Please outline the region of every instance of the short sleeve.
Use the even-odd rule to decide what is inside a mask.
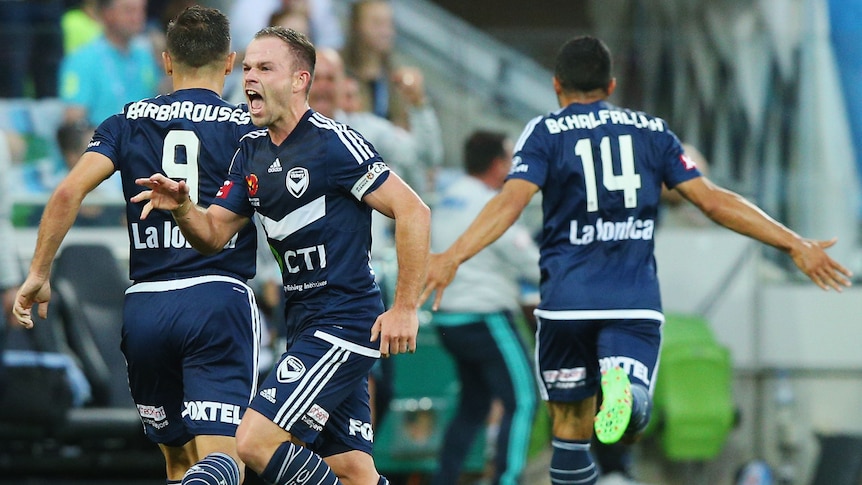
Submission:
[[[236,151],[232,160],[228,177],[216,193],[212,203],[220,206],[232,212],[250,218],[253,216],[255,211],[249,200],[248,195],[250,188],[256,187],[257,183],[256,175],[252,174],[245,176],[244,166],[246,162],[246,156],[242,147]]]
[[[120,169],[119,165],[121,157],[119,155],[121,151],[122,136],[123,124],[125,119],[120,113],[109,117],[100,124],[95,131],[92,139],[85,150],[87,152],[95,152],[105,156],[111,160],[116,170]]]
[[[550,144],[547,138],[547,132],[541,124],[543,117],[536,117],[528,123],[520,136],[515,146],[511,169],[507,179],[522,179],[531,182],[540,187],[544,187],[551,158],[548,153]]]
[[[349,192],[358,200],[377,189],[389,176],[390,170],[388,166],[370,143],[365,140],[358,132],[344,126],[336,135],[340,143],[332,143],[330,151],[333,182],[339,187]]]
[[[661,159],[663,163],[663,181],[667,187],[672,189],[678,184],[692,179],[701,176],[701,173],[692,159],[684,153],[684,150],[678,138],[674,133],[669,131],[664,138],[664,143],[661,149]]]

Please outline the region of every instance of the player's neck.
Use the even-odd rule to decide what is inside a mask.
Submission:
[[[592,91],[586,93],[580,92],[568,93],[564,95],[560,96],[560,105],[563,107],[573,104],[590,104],[607,99],[607,93]]]
[[[307,103],[290,107],[286,112],[285,116],[267,127],[272,142],[276,145],[281,145],[296,127],[309,108]]]
[[[207,89],[213,91],[218,95],[222,94],[224,83],[224,76],[204,75],[186,74],[176,71],[172,75],[172,83],[173,91],[196,88],[201,89]]]

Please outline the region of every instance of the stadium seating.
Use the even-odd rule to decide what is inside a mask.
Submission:
[[[660,366],[654,399],[653,421],[649,427],[658,431],[660,443],[666,457],[673,461],[700,461],[715,458],[720,452],[736,420],[736,409],[732,399],[732,365],[729,351],[715,340],[707,321],[697,316],[668,314],[663,329],[663,337]]]
[[[53,425],[21,427],[0,425],[0,473],[3,477],[43,475],[64,476],[130,476],[143,477],[164,475],[164,463],[159,449],[145,438],[137,411],[130,397],[124,359],[120,349],[120,337],[124,291],[129,284],[111,250],[102,244],[69,244],[62,248],[52,270],[52,298],[48,321],[37,321],[36,328],[47,343],[39,348],[69,355],[80,367],[90,384],[92,399],[83,406],[69,409],[64,420]]]

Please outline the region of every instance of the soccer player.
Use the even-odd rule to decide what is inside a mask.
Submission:
[[[367,381],[369,370],[379,357],[416,350],[419,298],[428,260],[430,211],[417,195],[387,165],[359,133],[308,108],[308,96],[316,60],[315,48],[304,35],[282,27],[269,27],[259,31],[247,48],[243,65],[245,90],[254,124],[265,128],[244,136],[228,177],[211,206],[205,211],[188,198],[188,183],[176,182],[158,174],[137,182],[150,188],[132,199],[133,203],[147,200],[144,216],[152,209],[169,209],[193,247],[205,252],[216,252],[257,213],[283,275],[288,345],[275,370],[265,379],[236,432],[240,457],[267,482],[278,485],[342,483],[352,485],[387,484],[386,479],[378,474],[371,455],[373,439]],[[369,265],[371,210],[376,210],[395,219],[395,240],[399,272],[392,307],[384,312],[381,295]]]
[[[804,239],[735,193],[718,187],[702,176],[662,119],[607,103],[616,86],[609,49],[597,38],[585,36],[565,42],[557,55],[553,83],[561,109],[530,121],[516,144],[512,169],[500,193],[489,202],[469,227],[444,253],[432,255],[423,300],[436,291],[433,307],[437,308],[445,288],[452,280],[459,265],[499,237],[512,224],[535,193],[542,190],[543,226],[540,243],[542,280],[540,286],[541,301],[536,311],[538,372],[541,393],[552,417],[553,451],[549,474],[553,483],[594,484],[598,475],[588,449],[594,430],[598,439],[606,444],[635,438],[647,425],[661,337],[662,312],[654,256],[654,233],[662,183],[674,188],[718,224],[787,252],[801,271],[823,289],[848,287],[850,272],[828,256],[824,250],[836,242]],[[600,410],[596,415],[596,395],[600,386],[603,394]]]
[[[127,204],[126,211],[130,241],[130,276],[134,283],[126,292],[121,346],[127,361],[130,390],[139,411],[147,437],[158,444],[165,457],[168,483],[189,483],[238,485],[245,472],[237,453],[235,435],[240,418],[256,389],[258,347],[260,327],[253,293],[245,282],[255,274],[256,236],[253,225],[243,228],[218,255],[206,257],[189,247],[168,212],[161,211],[143,214],[140,204]],[[32,306],[40,302],[39,313],[44,319],[50,297],[50,273],[52,260],[78,212],[82,199],[115,171],[120,171],[125,197],[130,198],[141,189],[134,182],[155,172],[183,179],[192,200],[208,206],[229,169],[230,160],[242,136],[254,129],[247,111],[224,101],[220,96],[226,74],[230,72],[236,55],[230,51],[229,20],[218,10],[192,6],[179,14],[167,29],[167,51],[163,55],[166,73],[172,77],[173,93],[127,104],[121,113],[102,121],[82,158],[58,186],[45,209],[29,274],[16,297],[14,312],[20,324],[33,327]]]

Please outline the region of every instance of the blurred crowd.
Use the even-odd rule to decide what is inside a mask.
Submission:
[[[328,0],[216,0],[196,2],[188,0],[46,0],[38,1],[0,1],[0,64],[14,68],[0,70],[0,131],[5,143],[0,144],[0,156],[10,163],[9,183],[13,201],[44,200],[82,154],[95,127],[108,116],[120,112],[127,103],[169,91],[163,67],[164,33],[169,20],[184,8],[197,3],[223,10],[231,20],[233,50],[237,50],[237,67],[226,81],[224,96],[235,103],[245,103],[241,65],[244,47],[261,27],[280,24],[307,34],[319,50],[320,66],[310,106],[326,115],[354,126],[369,138],[387,160],[420,193],[431,189],[434,169],[442,164],[443,150],[439,124],[431,101],[427,98],[421,69],[395,63],[395,31],[392,6],[383,0],[362,0],[345,3]],[[35,225],[38,221],[38,211],[18,208],[12,214],[14,225]],[[122,202],[121,184],[102,184],[97,199]],[[79,219],[78,225],[120,224],[123,218],[111,214]],[[387,229],[382,221],[376,239],[384,243]]]

